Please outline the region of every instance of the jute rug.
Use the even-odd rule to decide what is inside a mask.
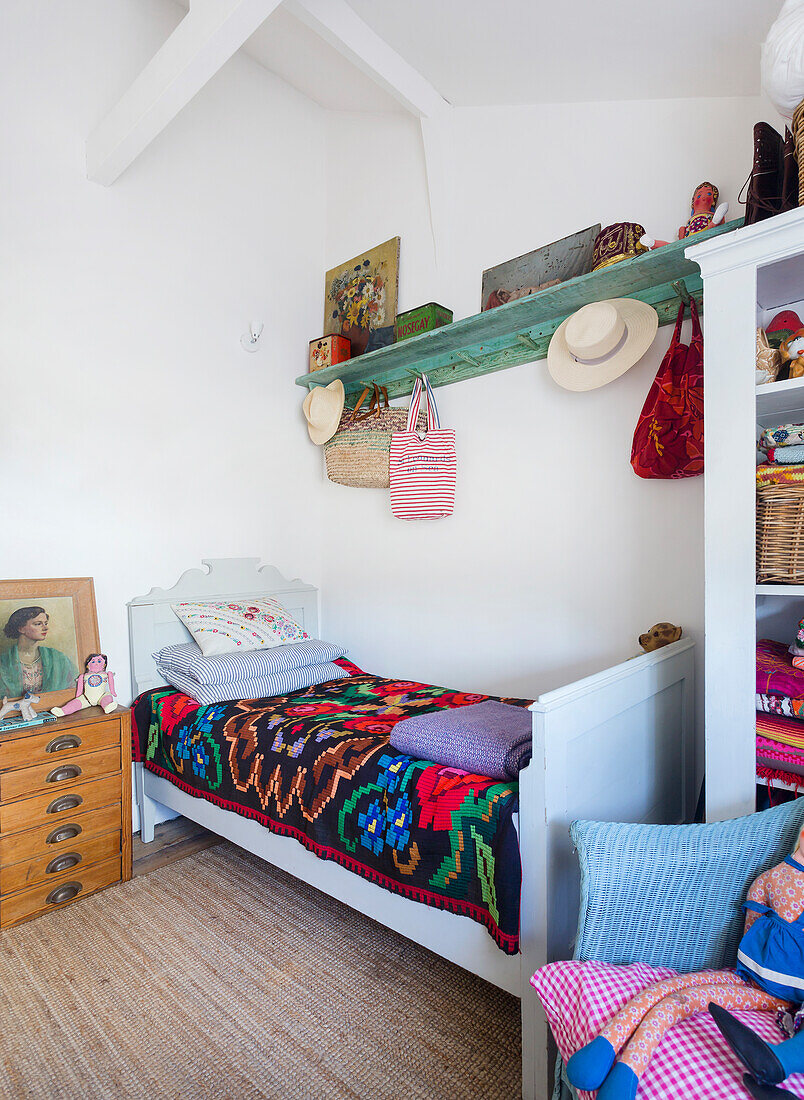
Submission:
[[[520,1095],[519,1001],[233,846],[225,843],[0,935],[0,1096],[4,1098],[147,1098],[153,1100],[268,1097],[283,1100],[320,1098],[507,1100]]]

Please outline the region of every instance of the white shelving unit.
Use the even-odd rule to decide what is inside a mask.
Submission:
[[[799,619],[804,617],[804,586],[757,585],[755,570],[755,474],[757,429],[790,421],[804,421],[804,378],[755,387],[755,329],[783,308],[795,309],[804,302],[804,207],[686,249],[686,256],[700,265],[704,288],[705,408],[705,721],[706,819],[721,820],[755,810],[755,644],[757,636],[789,640]]]

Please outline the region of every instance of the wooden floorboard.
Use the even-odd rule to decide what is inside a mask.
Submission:
[[[141,840],[139,834],[135,834],[133,840],[133,877],[143,875],[200,851],[223,842],[221,837],[184,817],[179,817],[156,826],[154,840],[146,845]]]

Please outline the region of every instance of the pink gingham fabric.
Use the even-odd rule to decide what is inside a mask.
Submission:
[[[597,1036],[601,1029],[625,1003],[649,985],[673,975],[675,971],[638,964],[622,966],[593,962],[564,961],[549,964],[539,969],[530,980],[542,1002],[560,1054],[565,1062],[574,1052]],[[708,1013],[699,1013],[675,1025],[662,1041],[640,1083],[636,1100],[689,1100],[692,1096],[715,1100],[751,1100],[742,1083],[744,1068],[724,1041]],[[749,1011],[734,1014],[764,1038],[774,1043],[782,1039],[772,1014]],[[804,1098],[804,1074],[796,1074],[785,1080],[784,1087],[798,1097]],[[579,1092],[580,1100],[592,1100],[596,1093]]]

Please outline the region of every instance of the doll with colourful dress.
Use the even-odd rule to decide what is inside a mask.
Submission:
[[[682,240],[695,234],[720,224],[724,221],[729,208],[728,203],[718,204],[719,194],[718,188],[707,180],[695,187],[691,201],[690,216],[686,223],[678,229],[678,240]],[[648,249],[665,246],[670,242],[663,240],[655,240],[645,233],[640,239],[640,243]]]
[[[804,1001],[804,832],[802,828],[796,850],[781,863],[762,873],[750,887],[745,905],[745,928],[735,969],[680,974],[647,987],[620,1010],[597,1037],[574,1054],[566,1065],[567,1078],[578,1089],[597,1092],[598,1100],[634,1100],[641,1079],[655,1051],[671,1027],[694,1013],[708,1010],[727,1042],[749,1071],[743,1080],[751,1095],[761,1100],[794,1096],[777,1086],[791,1074],[804,1071],[804,1029],[794,1030],[801,1015],[790,1010]],[[771,1045],[731,1014],[736,1010],[774,1011],[787,1040]]]

